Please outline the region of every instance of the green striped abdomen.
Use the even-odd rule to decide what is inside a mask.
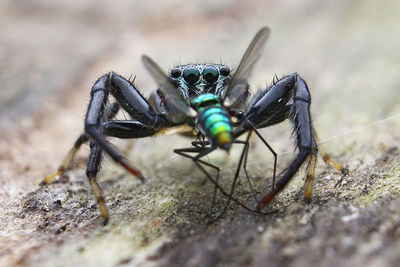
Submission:
[[[229,115],[225,108],[224,108],[218,104],[210,106],[203,109],[198,116],[197,123],[199,130],[210,140],[212,144],[224,149],[229,149],[231,144],[233,140],[232,131],[233,129],[231,120]]]

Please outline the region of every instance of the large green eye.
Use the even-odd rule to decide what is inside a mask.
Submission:
[[[209,65],[210,66],[206,66],[203,70],[203,77],[209,85],[214,83],[218,80],[219,72],[218,74],[218,69],[213,66]]]
[[[198,69],[194,67],[188,67],[184,70],[183,75],[183,77],[185,81],[189,84],[193,85],[197,83],[200,77],[200,73]]]

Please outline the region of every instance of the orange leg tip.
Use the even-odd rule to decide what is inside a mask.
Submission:
[[[332,166],[338,170],[341,171],[343,171],[344,167],[340,164],[333,162],[332,161]]]
[[[100,211],[105,223],[107,223],[110,217],[109,211],[108,210],[104,202],[104,199],[101,199],[101,201],[98,201],[98,203]]]
[[[141,180],[143,184],[145,182],[145,178],[141,172],[139,170],[132,166],[128,163],[124,161],[122,161],[121,164],[126,169],[131,173]]]
[[[101,214],[104,220],[107,221],[109,220],[110,216],[108,211],[106,207],[104,206],[100,208]]]
[[[104,226],[108,224],[110,220],[110,217],[108,212],[107,210],[107,214],[104,214],[102,213],[103,220],[103,224]]]
[[[324,153],[323,154],[322,153],[323,157],[323,158],[326,163],[332,166],[336,169],[342,172],[343,173],[347,174],[348,173],[348,169],[342,166],[343,165],[334,161],[333,162],[331,158],[328,154]]]
[[[259,203],[257,206],[257,211],[259,212],[266,206],[262,203]]]
[[[261,200],[258,205],[257,208],[258,211],[262,210],[275,196],[277,193],[273,191],[272,191]]]
[[[311,199],[313,188],[313,186],[311,182],[310,184],[306,184],[306,186],[304,194],[304,200]]]
[[[304,196],[304,201],[308,202],[309,201],[311,200],[312,192],[312,188],[311,191],[307,190],[305,191]]]
[[[40,185],[44,185],[49,183],[53,181],[56,178],[62,174],[62,171],[58,170],[60,171],[57,171],[56,173],[49,175],[45,176],[44,180],[40,183]]]
[[[51,182],[57,175],[58,174],[53,174],[45,177],[43,182],[46,184]]]

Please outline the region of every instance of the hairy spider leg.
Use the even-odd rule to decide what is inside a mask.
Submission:
[[[132,84],[124,78],[114,73],[110,73],[99,78],[92,88],[90,101],[85,122],[85,130],[91,141],[91,150],[87,168],[87,176],[95,196],[105,223],[109,221],[109,213],[104,201],[102,191],[96,180],[96,174],[99,171],[102,151],[105,151],[113,159],[131,173],[138,177],[143,183],[144,177],[138,169],[131,165],[129,161],[114,147],[106,140],[105,136],[112,136],[122,138],[136,138],[154,135],[157,131],[161,130],[165,123],[164,119],[161,115],[156,113],[145,99],[140,94]],[[111,93],[117,101],[120,106],[132,116],[135,120],[115,121],[103,122],[102,119],[105,105],[106,105],[109,93]]]
[[[310,112],[310,107],[311,99],[307,84],[298,74],[295,73],[285,77],[275,83],[269,88],[257,95],[258,99],[251,102],[252,104],[245,113],[245,118],[258,128],[266,127],[280,122],[289,118],[293,125],[297,141],[298,153],[285,172],[270,192],[262,198],[258,205],[259,211],[268,204],[287,184],[292,178],[306,159],[309,158],[309,168],[307,168],[306,191],[306,199],[311,196],[314,178],[315,160],[318,149],[313,135],[314,131],[312,124]]]
[[[132,127],[139,126],[139,129],[146,129],[153,133],[160,129],[165,122],[164,118],[159,114],[156,113],[146,100],[128,80],[112,72],[99,78],[92,88],[91,93],[91,100],[88,109],[85,122],[85,132],[115,161],[121,165],[127,170],[144,182],[144,177],[140,171],[135,167],[116,149],[105,139],[100,119],[110,92],[125,111],[127,111],[133,118],[137,120],[137,124]],[[134,138],[130,136],[142,136],[143,132],[126,133],[125,129],[120,129],[119,134],[124,135],[128,138]]]
[[[103,135],[121,138],[137,138],[151,136],[156,132],[154,128],[147,127],[140,122],[132,120],[130,121],[124,121],[112,121],[103,123]],[[101,160],[101,153],[102,151],[99,145],[91,140],[91,150],[88,162],[87,169],[87,176],[88,178],[97,202],[102,216],[104,219],[104,224],[107,224],[109,219],[109,213],[107,208],[105,204],[103,194],[101,189],[97,182],[96,176],[98,172],[100,167],[99,163]]]
[[[305,189],[304,196],[304,200],[308,200],[311,198],[314,180],[314,175],[316,164],[316,155],[317,153],[310,155],[309,160],[306,171]],[[318,151],[321,155],[325,163],[333,167],[339,171],[341,171],[345,176],[349,172],[347,168],[343,167],[343,165],[339,163],[332,160],[328,153],[324,151],[319,147],[318,146]],[[314,133],[313,134],[315,139],[316,134]],[[314,146],[317,147],[316,143]]]
[[[90,154],[88,160],[86,174],[90,185],[94,194],[102,216],[104,220],[104,226],[108,223],[110,215],[105,202],[102,190],[97,181],[96,176],[100,168],[101,157],[102,155],[102,150],[94,141],[90,141]]]
[[[155,134],[155,129],[148,127],[144,125],[140,122],[134,120],[128,121],[121,120],[117,121],[103,122],[103,133],[107,136],[117,137],[122,139],[129,138],[138,138],[151,136]],[[91,151],[88,162],[87,169],[87,176],[97,201],[101,213],[105,224],[108,222],[109,217],[109,213],[104,201],[104,198],[100,187],[97,182],[96,176],[100,168],[99,163],[101,160],[101,151],[100,146],[92,141],[91,144]]]
[[[46,176],[45,177],[41,184],[42,185],[52,182],[55,178],[61,176],[66,170],[69,166],[71,162],[80,148],[82,144],[86,143],[89,139],[89,135],[86,133],[82,133],[76,140],[74,143],[73,147],[71,148],[59,167],[58,166],[57,172],[54,173]],[[117,102],[113,102],[110,106],[108,106],[105,112],[104,117],[104,121],[107,121],[112,119],[115,117],[119,110],[119,105]]]

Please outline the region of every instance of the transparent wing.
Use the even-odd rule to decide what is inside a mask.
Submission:
[[[147,56],[143,54],[142,59],[144,65],[158,85],[159,89],[162,93],[167,107],[170,112],[166,115],[173,121],[179,120],[183,114],[190,117],[195,117],[197,114],[195,110],[190,107],[183,96],[171,82],[167,75],[163,71],[154,60]]]
[[[270,29],[267,27],[262,27],[258,32],[253,39],[250,44],[241,60],[239,65],[232,78],[232,80],[225,94],[224,99],[224,106],[230,107],[236,104],[236,102],[246,89],[247,85],[247,79],[255,64],[261,55],[262,50],[264,45],[270,34]]]

